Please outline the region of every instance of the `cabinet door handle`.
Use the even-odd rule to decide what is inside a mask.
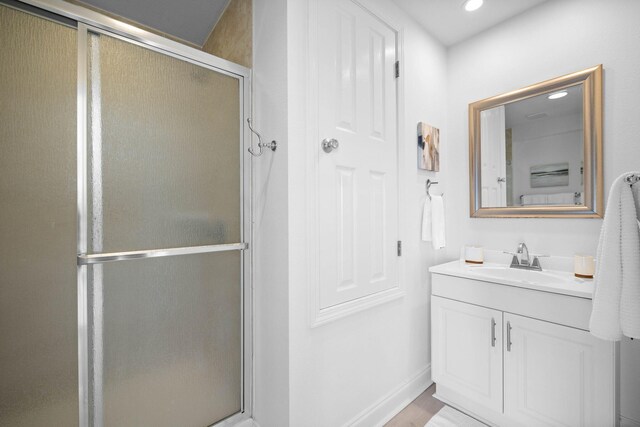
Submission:
[[[496,337],[495,330],[496,324],[495,319],[492,318],[491,321],[491,346],[494,347],[495,347],[496,341]]]
[[[512,328],[510,323],[508,320],[506,330],[507,328],[507,351],[511,351],[512,342],[511,341],[511,330]]]

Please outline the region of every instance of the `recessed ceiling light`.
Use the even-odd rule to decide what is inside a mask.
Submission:
[[[568,92],[563,90],[563,91],[556,92],[549,95],[548,98],[548,99],[552,100],[557,99],[564,97],[568,95]]]
[[[476,10],[480,8],[483,4],[483,0],[466,0],[463,5],[464,9],[469,12],[475,11]]]

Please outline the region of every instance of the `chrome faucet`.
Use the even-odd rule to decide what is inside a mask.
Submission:
[[[540,264],[539,257],[542,257],[544,255],[534,255],[532,261],[528,248],[524,242],[519,244],[517,251],[518,253],[504,252],[513,256],[511,261],[510,268],[524,269],[529,270],[542,271],[542,268]]]
[[[528,266],[531,264],[530,261],[530,257],[528,249],[525,243],[523,242],[519,244],[517,252],[520,256],[519,266]],[[525,258],[522,257],[525,256]]]

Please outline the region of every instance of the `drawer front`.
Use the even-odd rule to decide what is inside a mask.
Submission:
[[[432,274],[432,294],[438,296],[506,312],[519,314],[525,316],[585,330],[588,330],[589,321],[592,303],[589,299],[521,288],[513,286],[499,284],[438,274]]]

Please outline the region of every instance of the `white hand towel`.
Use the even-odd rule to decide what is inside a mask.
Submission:
[[[431,198],[431,211],[432,245],[434,249],[440,249],[445,247],[445,220],[444,201],[442,196],[432,195]]]
[[[634,338],[640,338],[640,232],[638,220],[640,213],[640,192],[635,183],[633,190],[623,179],[629,174],[624,174],[616,179],[611,188],[605,217],[601,230],[597,253],[598,266],[595,277],[593,303],[590,325],[590,330],[593,335],[604,339],[616,341],[621,339],[623,335]]]
[[[423,206],[422,227],[422,240],[427,242],[432,240],[432,219],[431,200],[427,196]]]

